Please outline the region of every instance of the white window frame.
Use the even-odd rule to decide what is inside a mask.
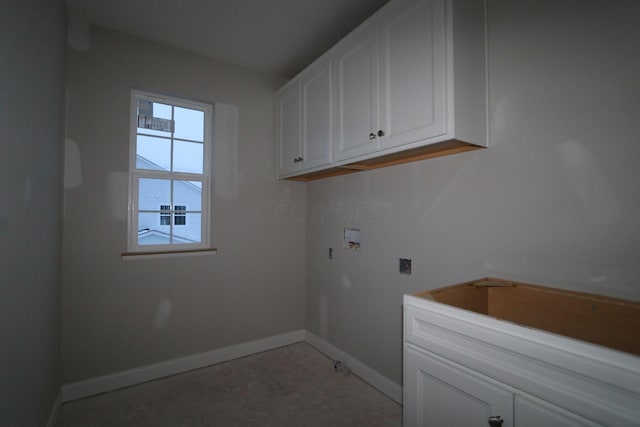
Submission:
[[[131,95],[130,114],[129,173],[129,184],[127,246],[128,253],[151,253],[162,254],[166,253],[211,250],[211,204],[210,197],[212,185],[212,139],[213,105],[136,90],[132,90]],[[140,170],[136,168],[138,123],[137,116],[138,100],[144,100],[197,110],[204,112],[203,173],[199,174],[180,172],[149,170]],[[139,197],[139,178],[153,178],[157,179],[202,181],[201,234],[200,243],[193,243],[142,245],[138,245]],[[170,223],[173,230],[175,216],[171,215]]]

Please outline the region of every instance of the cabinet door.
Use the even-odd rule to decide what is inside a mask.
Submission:
[[[513,396],[511,392],[488,379],[422,350],[410,344],[405,343],[404,352],[405,363],[404,382],[404,427],[425,426],[450,426],[483,427],[489,426],[489,418],[499,416],[503,419],[502,427],[513,427]]]
[[[445,0],[404,0],[396,3],[386,14],[380,25],[380,127],[386,134],[380,141],[382,150],[442,135],[447,132],[447,87],[446,17]]]
[[[301,86],[299,82],[294,82],[277,95],[276,102],[277,107],[278,123],[277,133],[278,135],[278,174],[281,176],[298,171],[301,155]]]
[[[334,83],[335,116],[334,159],[339,161],[374,152],[378,149],[377,125],[378,115],[377,87],[378,81],[377,72],[378,49],[377,24],[373,22],[368,25],[359,29],[337,47],[333,54],[335,63]]]
[[[595,427],[600,425],[549,403],[530,396],[516,393],[514,405],[514,416],[516,420],[517,427],[537,427],[542,426],[565,427]]]
[[[331,163],[333,121],[332,114],[332,63],[330,59],[311,66],[301,77],[302,105],[302,159],[300,171],[302,171]]]

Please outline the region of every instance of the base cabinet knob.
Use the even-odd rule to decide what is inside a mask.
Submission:
[[[490,418],[489,416],[488,422],[489,426],[494,427],[501,427],[504,422],[503,418],[500,416],[491,416]]]

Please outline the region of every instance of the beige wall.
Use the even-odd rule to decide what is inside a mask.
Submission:
[[[273,94],[282,82],[246,70],[93,26],[88,52],[70,51],[68,59],[68,138],[76,143],[80,157],[66,165],[70,178],[65,194],[62,312],[62,376],[67,383],[304,328],[305,260],[305,221],[291,221],[281,213],[304,207],[305,187],[300,183],[278,182],[275,178],[274,117]],[[129,106],[132,87],[183,98],[236,106],[238,114],[237,133],[228,132],[232,137],[215,140],[215,196],[213,200],[213,242],[219,251],[217,255],[123,261],[120,254],[126,250],[126,230]],[[219,113],[213,120],[222,121]],[[224,123],[214,124],[220,130]]]
[[[500,277],[640,300],[640,135],[639,131],[640,89],[640,4],[634,0],[610,2],[602,0],[525,1],[489,0],[488,18],[491,149],[307,183],[309,218],[307,229],[307,328],[397,382],[401,383],[402,295],[486,276]],[[340,233],[345,226],[362,229],[362,251],[358,253],[340,250]],[[398,257],[413,259],[413,275],[398,274]],[[334,260],[328,260],[327,250],[334,247]]]
[[[59,319],[60,297],[59,269],[61,229],[62,158],[64,83],[65,16],[63,2],[46,0],[25,2],[11,0],[3,3],[0,15],[0,136],[0,426],[42,426],[46,423],[59,390],[60,334]]]
[[[401,383],[402,295],[488,275],[640,300],[640,187],[637,115],[639,108],[638,2],[593,0],[531,1],[489,0],[490,107],[491,149],[303,184],[275,181],[272,95],[281,83],[248,71],[99,28],[92,29],[90,51],[69,53],[68,136],[78,144],[79,160],[71,165],[81,179],[66,190],[62,304],[63,382],[71,382],[306,327],[393,380]],[[119,255],[126,247],[126,221],[129,90],[135,88],[239,107],[238,143],[218,145],[213,243],[221,250],[216,256],[153,260],[123,261]],[[362,250],[359,254],[340,249],[343,226],[362,229]],[[413,259],[413,276],[398,275],[398,256]],[[329,248],[335,249],[333,261],[326,256]]]

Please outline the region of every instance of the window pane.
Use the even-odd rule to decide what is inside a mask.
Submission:
[[[153,103],[153,117],[168,119],[171,119],[171,105],[164,104],[155,102],[157,103]],[[169,132],[159,131],[150,129],[138,128],[138,133],[153,135],[169,136],[172,134]]]
[[[166,104],[155,102],[153,104],[153,116],[155,117],[167,119],[171,119],[171,110],[172,106]]]
[[[174,197],[176,208],[179,206],[186,206],[189,211],[202,211],[202,188],[194,185],[189,181],[176,180],[174,183]]]
[[[157,213],[139,213],[138,218],[138,245],[147,245],[170,244],[170,225],[160,225],[160,215]]]
[[[187,139],[195,141],[204,141],[203,137],[204,133],[204,112],[202,111],[178,107],[175,107],[174,117],[175,123],[175,130],[174,137],[182,139]]]
[[[178,172],[199,173],[199,174],[203,173],[203,143],[195,143],[179,141],[174,141],[174,164],[173,171]]]
[[[187,213],[185,219],[186,225],[182,225],[174,227],[174,239],[173,243],[179,244],[192,243],[201,243],[201,219],[202,217],[200,213]]]
[[[148,178],[139,178],[138,210],[147,210],[160,211],[164,205],[171,205],[171,180],[156,179]],[[159,215],[155,212],[153,215],[157,222],[159,220]]]
[[[161,205],[160,208],[161,209],[160,216],[160,225],[170,225],[170,206],[168,205]]]
[[[170,170],[170,161],[171,145],[170,140],[159,138],[137,135],[136,156],[136,169],[155,170]]]
[[[184,205],[176,205],[175,207],[174,220],[174,225],[185,226],[186,224],[186,206]]]

